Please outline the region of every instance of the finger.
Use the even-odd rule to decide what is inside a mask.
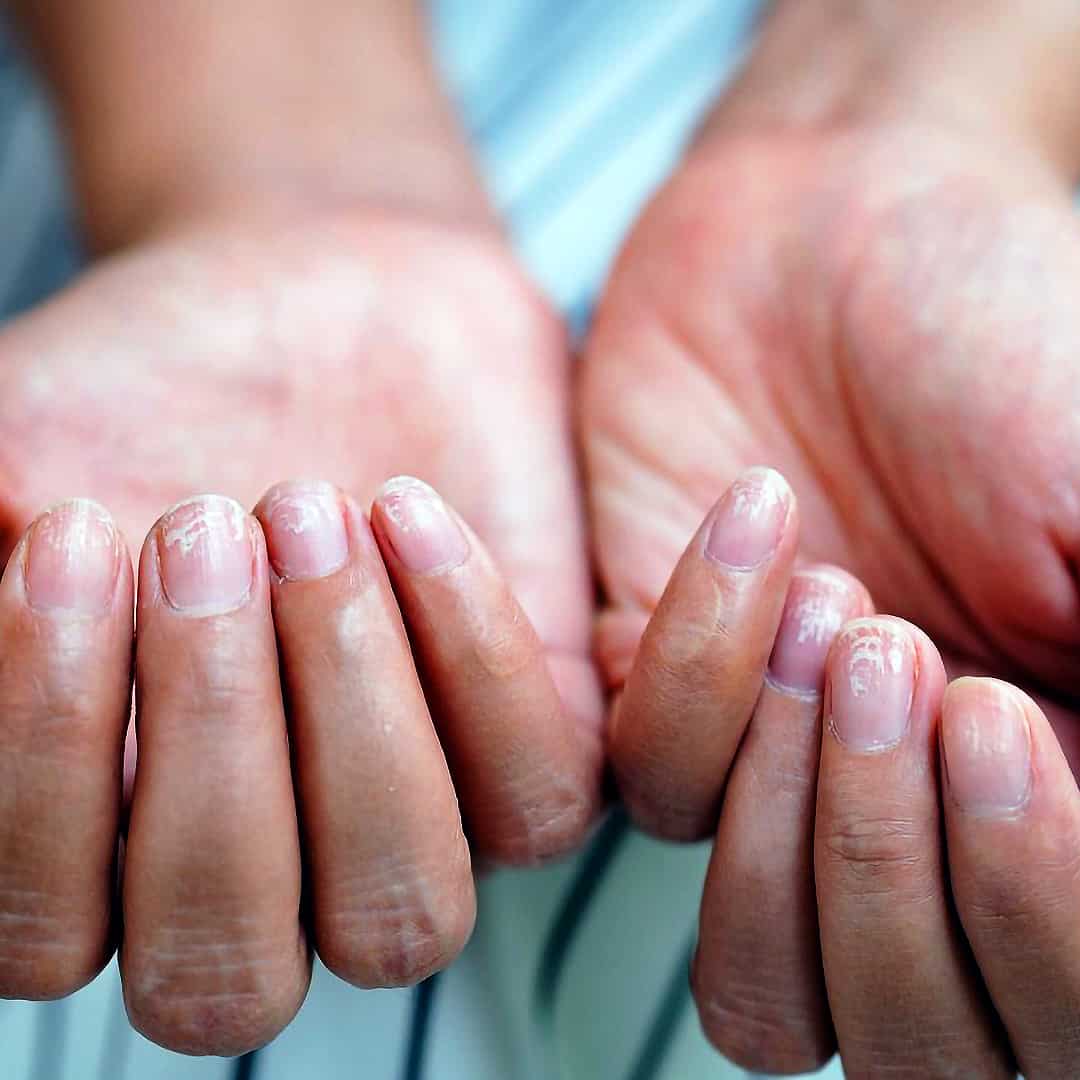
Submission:
[[[953,913],[945,874],[938,781],[937,731],[945,676],[941,660],[927,636],[898,619],[874,618],[853,622],[841,632],[829,656],[815,836],[815,864],[822,951],[830,1006],[847,1077],[1012,1076],[1012,1069],[994,1016]]]
[[[292,1018],[304,998],[310,967],[299,923],[300,859],[286,729],[280,691],[264,544],[258,524],[229,499],[206,496],[177,505],[154,527],[142,549],[139,581],[136,672],[139,756],[126,850],[123,891],[125,934],[120,956],[125,999],[133,1025],[154,1042],[187,1053],[236,1054],[267,1041]]]
[[[1045,715],[1030,698],[1009,685],[986,679],[961,679],[949,686],[943,707],[942,742],[946,781],[945,800],[949,865],[958,911],[982,975],[1009,1034],[1023,1074],[1033,1080],[1080,1076],[1080,919],[1080,792]]]
[[[46,999],[64,996],[91,981],[112,952],[112,899],[115,888],[123,740],[130,709],[133,586],[130,558],[111,518],[103,508],[86,500],[73,500],[44,513],[28,530],[9,561],[0,586],[0,997]]]
[[[425,703],[398,608],[365,515],[330,485],[284,484],[270,490],[255,510],[267,537],[272,570],[272,603],[289,709],[289,721],[309,885],[314,945],[327,967],[354,984],[368,987],[413,984],[447,965],[465,946],[475,918],[475,898],[468,850],[448,769]]]
[[[608,745],[621,794],[637,824],[672,841],[700,839],[715,829],[725,779],[762,685],[763,675],[783,609],[797,543],[797,509],[787,482],[773,470],[754,469],[742,475],[714,508],[681,559],[645,633],[613,719]]]
[[[833,639],[847,621],[872,612],[870,597],[859,581],[837,568],[819,567],[794,574],[764,686],[731,772],[703,894],[698,945],[693,970],[694,993],[705,1034],[727,1058],[752,1071],[780,1074],[811,1072],[823,1065],[835,1052],[835,1039],[825,993],[813,876],[813,830],[826,656]]]
[[[580,842],[600,806],[601,749],[597,735],[576,724],[564,708],[549,671],[541,643],[479,541],[432,489],[416,480],[401,478],[388,482],[374,503],[372,524],[413,643],[472,842],[480,855],[500,863],[529,864],[568,852]]]

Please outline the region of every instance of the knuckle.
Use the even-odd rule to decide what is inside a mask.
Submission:
[[[141,949],[134,956],[129,949],[121,952],[124,1000],[131,1025],[147,1039],[174,1052],[196,1056],[237,1056],[266,1044],[285,1028],[300,1008],[309,976],[306,962],[301,963],[296,944],[283,950],[280,941],[255,950],[248,944],[204,942]]]
[[[817,1071],[831,1058],[835,1049],[831,1027],[819,1010],[806,1011],[764,982],[748,984],[726,978],[722,986],[706,988],[694,970],[691,980],[693,993],[703,1033],[711,1044],[732,1063],[750,1072],[778,1075],[794,1075]]]
[[[576,849],[584,840],[594,820],[596,803],[575,784],[547,780],[539,793],[518,792],[514,810],[483,836],[481,844],[484,855],[497,864],[520,867],[537,866],[566,855]]]
[[[467,862],[460,871],[423,874],[420,868],[388,866],[375,878],[369,873],[355,883],[338,885],[338,897],[316,908],[316,948],[325,966],[345,981],[364,989],[412,986],[448,966],[461,953],[470,938],[475,918],[475,898]]]
[[[1025,838],[1024,858],[1006,866],[996,859],[992,864],[974,866],[974,876],[961,874],[958,899],[964,920],[977,925],[981,932],[1009,938],[1032,939],[1033,935],[1041,935],[1059,917],[1065,922],[1071,921],[1075,898],[1080,889],[1080,854],[1066,829],[1032,829]]]
[[[667,792],[659,799],[650,784],[647,788],[640,786],[635,790],[632,786],[620,783],[620,789],[624,803],[636,827],[651,836],[669,843],[685,844],[698,842],[707,839],[715,832],[718,814],[716,805],[702,806],[700,802],[678,802]]]
[[[928,847],[922,829],[912,820],[899,817],[861,817],[845,816],[819,829],[817,840],[818,859],[834,884],[856,894],[890,894],[922,900],[935,893],[936,867],[927,859]]]

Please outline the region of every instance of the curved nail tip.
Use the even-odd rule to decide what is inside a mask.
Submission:
[[[223,525],[233,541],[239,543],[244,539],[249,517],[248,513],[238,501],[227,496],[204,494],[184,499],[170,507],[159,519],[157,526],[165,549],[178,547],[181,555],[188,555],[211,530]]]
[[[411,491],[441,498],[433,487],[425,481],[409,474],[400,474],[387,479],[379,488],[376,493],[375,500],[379,502],[382,498],[407,493]]]
[[[35,520],[63,511],[75,510],[82,514],[93,517],[103,525],[114,525],[115,520],[112,514],[104,504],[90,497],[80,496],[73,496],[58,500],[46,506],[37,516]]]
[[[281,500],[296,496],[313,495],[323,497],[332,496],[336,498],[340,497],[342,492],[338,485],[324,479],[299,477],[278,482],[271,486],[258,501],[257,507],[272,506]]]

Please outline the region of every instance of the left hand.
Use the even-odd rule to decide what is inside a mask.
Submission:
[[[962,811],[960,796],[936,770],[935,728],[943,677],[927,639],[905,629],[924,662],[906,747],[867,755],[824,746],[818,822],[818,893],[828,1012],[817,966],[770,971],[760,958],[778,936],[800,941],[804,961],[816,935],[793,907],[767,915],[760,887],[741,894],[739,952],[727,951],[723,975],[699,965],[696,986],[709,1033],[731,1055],[765,1069],[810,1067],[828,1053],[835,1032],[850,1075],[875,1075],[885,1061],[896,1075],[995,1075],[1007,1066],[998,1051],[998,1017],[1027,1075],[1075,1075],[1080,1065],[1080,968],[1062,912],[1077,904],[1075,786],[1061,762],[1080,767],[1080,717],[1074,709],[1080,608],[1073,567],[1080,544],[1080,394],[1073,361],[1080,335],[1072,282],[1080,281],[1080,234],[1066,181],[1040,140],[1001,130],[961,129],[926,113],[933,89],[922,86],[885,115],[846,114],[815,126],[751,110],[718,117],[636,228],[617,266],[586,349],[581,415],[597,560],[610,605],[598,628],[598,650],[612,686],[626,686],[611,741],[616,771],[634,817],[659,835],[679,840],[707,836],[715,829],[729,768],[757,740],[750,720],[780,610],[776,595],[762,607],[733,585],[688,595],[673,632],[650,631],[633,671],[638,642],[679,556],[712,500],[748,465],[766,461],[785,472],[800,495],[804,557],[853,569],[883,609],[909,618],[940,642],[950,671],[1000,675],[1038,695],[1055,727],[1052,735],[1028,702],[1035,782],[1030,801],[1008,821]],[[946,752],[950,731],[998,730],[991,692],[963,684],[944,711]],[[734,640],[752,613],[754,645],[734,670],[700,661],[710,636]],[[986,847],[976,861],[962,831],[1000,837],[1027,825],[1037,842]],[[950,873],[936,833],[941,804],[948,807]],[[757,859],[747,880],[792,880]],[[990,756],[1024,743],[989,739],[969,745]],[[756,814],[779,782],[775,768],[757,786]],[[653,662],[665,676],[658,690],[639,673]],[[779,832],[755,826],[757,853]],[[721,838],[735,800],[730,786],[720,817]],[[793,559],[789,538],[772,557]]]
[[[848,1077],[907,1076],[1012,1077],[1019,1059],[1026,1076],[1070,1076],[1080,1060],[1070,1019],[1080,997],[1079,936],[1072,913],[1077,898],[1076,851],[1080,849],[1080,791],[1045,714],[1031,698],[1009,683],[967,676],[948,685],[942,658],[926,634],[904,620],[876,615],[860,582],[832,566],[793,568],[798,521],[794,498],[779,474],[752,469],[728,491],[688,545],[649,624],[611,720],[610,747],[623,795],[639,824],[659,834],[688,839],[701,819],[684,816],[693,802],[719,821],[703,895],[692,983],[704,1030],[722,1053],[750,1070],[771,1073],[809,1072],[822,1066],[838,1047]]]

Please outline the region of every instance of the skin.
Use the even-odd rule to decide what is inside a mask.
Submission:
[[[374,59],[304,72],[283,61],[299,33],[294,6],[164,15],[119,1],[67,10],[29,4],[21,13],[55,88],[76,161],[85,224],[103,258],[65,292],[0,334],[0,541],[16,591],[21,537],[41,507],[76,490],[100,500],[131,547],[142,544],[135,641],[133,587],[115,597],[114,619],[77,649],[16,606],[3,626],[0,736],[8,797],[0,807],[0,992],[9,997],[57,998],[87,983],[120,943],[125,1000],[133,1025],[154,1042],[190,1054],[237,1054],[270,1040],[302,1004],[314,949],[338,975],[364,987],[410,985],[446,965],[467,941],[476,911],[471,866],[545,862],[579,845],[601,805],[602,696],[589,653],[591,588],[569,420],[569,360],[561,327],[514,265],[489,213],[458,128],[436,80],[417,8],[329,3],[302,18],[325,42],[369,41]],[[240,607],[177,612],[161,582],[169,503],[220,490],[253,538],[255,581]],[[432,482],[468,523],[465,559],[444,573],[415,573],[396,559],[381,501],[365,516],[385,479],[403,472]],[[330,483],[349,542],[346,563],[294,580],[273,559],[305,536],[275,523],[273,507],[297,488],[267,490],[285,476]],[[113,890],[122,819],[119,783],[134,644],[137,708],[127,767],[134,776],[120,890]],[[120,108],[144,77],[147,47],[159,48],[154,69],[186,91],[165,97],[150,131],[145,111]],[[57,800],[72,754],[92,736],[96,741],[85,793]],[[63,579],[90,558],[73,535],[62,541],[52,575]],[[269,78],[288,101],[311,109],[268,109],[254,89]],[[239,72],[228,43],[258,25]],[[237,111],[211,113],[209,99]]]
[[[730,773],[718,768],[708,798],[718,843],[705,893],[694,989],[704,1029],[720,1052],[765,1073],[810,1071],[838,1048],[849,1076],[1013,1075],[1015,1058],[1027,1076],[1075,1075],[1073,932],[1054,917],[1070,872],[1078,740],[1074,705],[1077,599],[1072,564],[1078,536],[1076,394],[1070,357],[1077,337],[1073,283],[1080,279],[1080,238],[1069,192],[1076,170],[1075,111],[1058,93],[1076,82],[1057,47],[1074,39],[1075,10],[1046,12],[1057,36],[1040,40],[1039,24],[976,4],[938,5],[889,14],[882,5],[777,4],[746,74],[638,224],[615,269],[586,350],[579,409],[597,562],[609,602],[597,632],[609,683],[635,695],[669,610],[712,612],[711,592],[674,597],[668,577],[717,492],[753,463],[780,467],[800,496],[802,559],[850,567],[883,609],[913,619],[938,641],[950,671],[1005,676],[1039,696],[1032,729],[1052,750],[1045,797],[1027,805],[1014,828],[1038,830],[1033,852],[1008,844],[982,867],[939,821],[977,823],[957,812],[937,763],[942,722],[948,737],[949,702],[970,702],[967,745],[1007,773],[1018,750],[996,739],[983,682],[962,683],[942,701],[943,669],[927,639],[910,628],[920,659],[916,706],[903,744],[885,751],[846,753],[823,723],[812,843],[803,817],[766,804],[764,793],[794,789],[787,746],[765,750],[747,708],[725,722],[748,731]],[[616,714],[610,749],[637,819],[662,837],[687,838],[663,813],[699,781],[681,746],[697,736],[692,719],[762,695],[762,641],[743,639],[731,648],[756,659],[718,688],[708,668],[674,694],[662,683],[633,709],[655,719],[629,739]],[[812,692],[853,677],[839,645]],[[774,820],[796,829],[803,842],[769,845]],[[782,882],[797,904],[768,903],[763,882]],[[668,786],[634,783],[642,759]],[[795,778],[813,776],[804,745]],[[990,930],[1008,926],[995,957]],[[1003,977],[1006,955],[1021,965]],[[991,867],[1009,884],[995,890]]]
[[[833,687],[852,673],[839,643],[827,662],[819,647],[869,601],[853,579],[838,587],[793,687],[783,621],[820,568],[792,577],[794,530],[753,566],[703,564],[700,542],[668,576],[711,499],[750,461],[778,461],[803,497],[804,555],[854,566],[886,606],[920,618],[957,663],[1011,673],[1059,693],[1070,683],[1072,502],[1071,383],[1052,362],[1069,341],[1065,282],[1076,275],[1076,240],[1061,174],[1072,161],[1046,103],[997,99],[993,132],[976,109],[950,127],[931,108],[906,115],[886,96],[869,115],[832,111],[832,96],[778,123],[752,73],[640,227],[618,270],[586,358],[581,410],[599,565],[613,606],[597,636],[609,683],[623,691],[611,734],[612,760],[636,817],[669,838],[717,830],[717,854],[744,872],[709,874],[693,983],[707,1034],[735,1060],[777,1072],[810,1067],[838,1046],[851,1075],[1008,1074],[1014,1054],[1028,1075],[1073,1076],[1071,930],[1054,912],[1070,910],[1073,781],[1036,705],[1025,705],[1034,775],[1026,800],[995,816],[951,807],[944,850],[935,827],[971,731],[994,724],[986,682],[962,683],[947,697],[931,645],[909,629],[920,671],[903,743],[848,758],[834,739]],[[485,224],[445,226],[439,187],[392,201],[378,185],[335,191],[336,213],[313,213],[285,182],[237,216],[228,172],[178,203],[158,177],[115,178],[105,166],[83,185],[141,212],[119,223],[97,216],[101,246],[143,240],[3,339],[8,541],[63,481],[110,498],[128,535],[138,536],[167,495],[185,495],[211,474],[249,501],[282,464],[309,463],[366,499],[386,474],[405,466],[444,487],[509,576],[505,587],[481,554],[412,579],[375,511],[374,533],[428,692],[424,697],[455,790],[448,795],[392,606],[373,566],[367,615],[399,681],[392,699],[415,743],[400,777],[427,780],[432,821],[447,831],[438,867],[426,869],[423,827],[395,861],[388,894],[378,834],[364,852],[349,823],[394,812],[395,803],[353,775],[386,717],[350,687],[353,640],[321,640],[343,595],[302,582],[316,625],[304,629],[296,582],[274,582],[252,521],[254,585],[230,611],[177,617],[155,588],[161,524],[144,548],[137,657],[145,760],[136,783],[123,883],[125,996],[134,1022],[154,1040],[191,1052],[237,1052],[272,1036],[299,1006],[306,980],[308,923],[299,910],[302,853],[316,882],[311,932],[334,968],[363,985],[410,980],[445,961],[468,932],[471,896],[449,800],[457,793],[480,849],[517,860],[555,853],[580,835],[596,801],[596,695],[582,657],[587,591],[573,502],[562,347]],[[66,853],[87,892],[75,896],[19,843],[60,774],[53,746],[10,754],[20,794],[2,816],[7,926],[78,909],[61,963],[41,938],[18,956],[12,994],[49,997],[82,984],[108,953],[124,665],[115,667],[89,721],[112,753],[90,779],[84,843]],[[5,645],[29,663],[6,672],[8,701],[30,701],[59,672],[17,608]],[[889,979],[849,945],[855,935],[878,953],[906,927],[885,894],[925,921]],[[719,725],[710,756],[658,761],[657,747],[692,745],[703,717]],[[39,710],[8,713],[16,741],[50,726],[62,685]],[[245,828],[245,754],[267,778],[255,808],[271,830]],[[524,700],[538,703],[546,737],[534,746],[504,713]],[[1047,283],[1033,295],[1010,272],[1021,252]],[[802,726],[780,753],[766,741],[778,714]],[[513,384],[499,377],[483,355],[526,357]],[[515,763],[523,746],[539,752],[526,777],[478,762]],[[467,745],[471,714],[504,751]],[[421,286],[431,306],[418,343],[412,297]],[[319,716],[356,751],[330,756]],[[290,790],[284,732],[297,741],[297,786]],[[435,433],[429,444],[401,449],[401,428]],[[1006,866],[971,844],[1008,839]],[[515,498],[528,481],[532,519],[522,531]],[[933,751],[941,728],[952,771],[939,777]],[[376,290],[375,314],[356,301],[356,280]],[[949,759],[949,715],[967,736]],[[508,804],[525,837],[501,837]],[[119,651],[131,643],[109,625],[101,637]],[[992,527],[1015,522],[1004,553]],[[578,789],[528,781],[570,775]],[[813,834],[808,830],[808,793],[817,785]],[[797,900],[778,909],[775,881]],[[145,199],[115,199],[132,182]],[[457,618],[463,638],[436,631]],[[1040,845],[1017,841],[1034,824]]]

